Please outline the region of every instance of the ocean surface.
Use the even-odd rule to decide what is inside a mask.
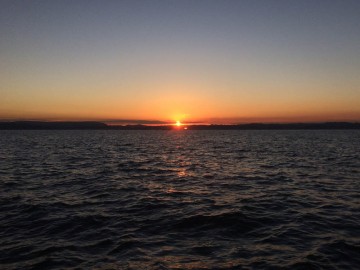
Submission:
[[[75,131],[0,131],[0,269],[253,269],[359,269],[360,263],[360,130],[254,131],[175,131]]]

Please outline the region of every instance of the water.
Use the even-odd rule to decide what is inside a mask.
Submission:
[[[360,131],[0,131],[0,269],[7,269],[358,269],[360,262]]]

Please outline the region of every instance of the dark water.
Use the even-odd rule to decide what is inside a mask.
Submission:
[[[0,269],[284,269],[359,269],[360,261],[360,131],[1,131],[0,136]]]

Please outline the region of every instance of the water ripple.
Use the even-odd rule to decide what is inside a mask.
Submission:
[[[6,269],[308,269],[357,269],[360,264],[360,131],[347,131],[0,131],[0,267]]]

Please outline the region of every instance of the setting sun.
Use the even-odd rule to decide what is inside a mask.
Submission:
[[[183,124],[179,121],[178,122],[177,120],[175,125],[178,127],[179,127]]]

